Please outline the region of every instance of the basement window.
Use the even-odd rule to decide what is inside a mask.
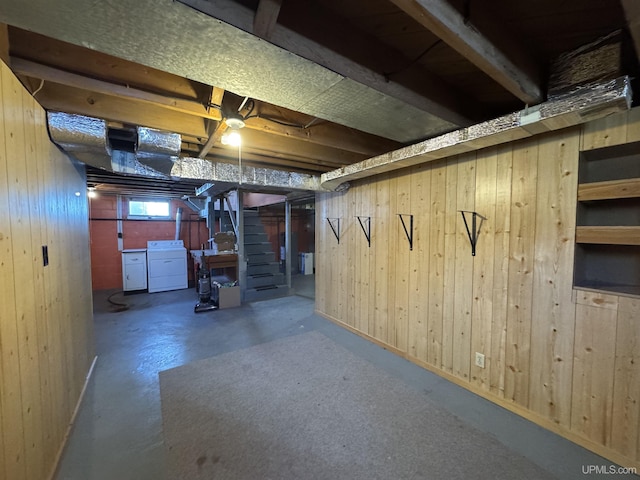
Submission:
[[[128,205],[128,218],[143,219],[170,219],[170,205],[169,201],[163,200],[158,200],[130,199]]]

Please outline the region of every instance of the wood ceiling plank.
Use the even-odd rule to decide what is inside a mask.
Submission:
[[[121,98],[66,86],[58,84],[45,82],[44,87],[36,94],[36,99],[45,109],[89,116],[107,120],[142,126],[203,138],[208,137],[203,119],[195,116],[169,110],[137,100]]]
[[[253,28],[254,34],[264,39],[269,40],[273,32],[274,27],[275,27],[282,3],[282,0],[260,0],[257,9],[254,20]]]
[[[518,98],[528,104],[536,104],[542,101],[544,96],[541,86],[541,75],[538,67],[530,56],[519,44],[516,38],[502,38],[499,44],[493,42],[471,24],[445,0],[390,0],[396,5],[435,34]],[[480,14],[474,16],[474,24],[480,24],[495,37],[500,36],[500,25],[488,27],[491,23],[483,18],[476,19]]]
[[[11,63],[12,69],[15,73],[51,82],[125,99],[136,100],[183,113],[218,121],[222,118],[220,110],[215,108],[208,111],[203,105],[194,101],[168,97],[161,95],[98,80],[67,72],[19,58],[12,57]]]

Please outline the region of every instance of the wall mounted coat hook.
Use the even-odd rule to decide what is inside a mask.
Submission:
[[[338,244],[340,243],[340,218],[327,218],[327,220],[332,231],[337,240]]]
[[[481,228],[483,221],[487,219],[474,211],[466,211],[460,210],[465,226],[471,245],[472,252],[472,256],[476,256],[476,246],[478,238]],[[472,214],[472,220],[471,218],[472,225],[470,230],[466,215],[464,214]],[[480,222],[478,225],[477,218],[480,218]]]
[[[369,248],[370,247],[371,241],[371,217],[367,216],[357,216],[357,218],[364,234],[368,243]]]
[[[398,214],[401,222],[411,250],[413,249],[413,215],[409,214],[410,215],[404,214]],[[409,217],[409,228],[407,228],[404,217]]]

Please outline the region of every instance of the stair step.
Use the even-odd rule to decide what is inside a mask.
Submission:
[[[244,238],[245,244],[250,243],[256,243],[269,242],[267,234],[263,232],[257,233],[247,233],[245,230],[244,234]]]
[[[258,224],[254,225],[252,224],[248,224],[245,222],[244,226],[244,230],[245,236],[248,234],[264,234],[265,232],[264,228],[262,224]]]
[[[270,242],[250,243],[245,243],[245,254],[253,254],[272,253],[272,246]]]
[[[290,294],[290,290],[287,285],[272,285],[263,287],[247,289],[245,292],[245,302],[251,302],[270,299],[286,296]]]
[[[274,288],[274,285],[282,284],[284,281],[284,275],[281,273],[263,273],[265,274],[251,275],[247,275],[247,288],[263,289],[266,288]]]
[[[270,274],[275,274],[279,273],[280,266],[278,262],[265,262],[263,263],[256,263],[247,265],[247,275],[257,275],[265,273]]]
[[[258,264],[271,263],[275,261],[275,252],[267,252],[264,253],[247,254],[248,263],[249,265]]]

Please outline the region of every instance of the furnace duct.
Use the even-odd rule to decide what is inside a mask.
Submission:
[[[629,76],[625,76],[606,82],[580,87],[568,94],[529,108],[439,136],[323,174],[321,178],[322,187],[333,191],[345,182],[440,159],[455,155],[505,143],[543,133],[573,126],[629,109],[631,105],[632,95]]]
[[[196,179],[206,182],[214,182],[222,188],[235,189],[239,183],[249,188],[289,191],[339,191],[347,189],[351,181],[459,154],[497,145],[580,124],[629,109],[631,105],[630,77],[625,76],[610,81],[580,87],[570,93],[529,108],[439,136],[317,176],[279,170],[216,162],[199,158],[179,157],[181,142],[180,135],[141,127],[137,129],[138,141],[135,152],[110,151],[106,124],[103,120],[77,115],[55,112],[48,113],[50,136],[56,144],[85,163],[113,172],[164,178],[174,177]]]

